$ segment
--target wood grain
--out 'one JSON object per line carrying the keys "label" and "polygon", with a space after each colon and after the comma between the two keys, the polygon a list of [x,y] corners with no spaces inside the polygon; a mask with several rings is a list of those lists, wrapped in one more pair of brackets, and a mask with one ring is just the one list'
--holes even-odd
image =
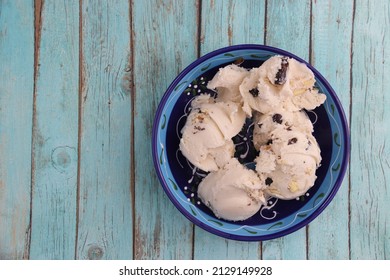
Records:
{"label": "wood grain", "polygon": [[[265,41],[267,45],[277,47],[293,53],[308,61],[309,59],[310,35],[310,26],[311,6],[310,1],[292,1],[284,0],[282,1],[268,1],[267,6],[267,14],[266,25],[267,27]],[[285,237],[277,239],[263,242],[262,247],[263,259],[306,259],[306,233],[305,228],[303,228]]]}
{"label": "wood grain", "polygon": [[[314,1],[312,8],[312,49],[311,62],[314,67],[321,72],[330,83],[339,97],[345,111],[347,119],[349,118],[350,94],[350,78],[349,80],[351,61],[351,43],[353,15],[353,1],[343,1],[336,5],[330,1]],[[334,199],[324,212],[311,223],[308,228],[308,259],[349,259],[349,203],[348,199],[349,187],[349,174],[347,173],[338,193]]]}
{"label": "wood grain", "polygon": [[30,202],[31,180],[31,146],[32,124],[34,80],[34,10],[33,1],[0,1],[0,8],[0,259],[19,259],[28,258],[30,230]]}
{"label": "wood grain", "polygon": [[32,217],[32,226],[30,259],[74,259],[74,253],[76,232],[77,174],[78,160],[77,156],[78,136],[78,96],[79,22],[79,1],[58,2],[48,1],[41,6],[40,31],[39,41],[38,72],[36,78],[36,91],[33,134],[33,154]]}
{"label": "wood grain", "polygon": [[133,30],[134,64],[135,106],[134,133],[135,161],[135,259],[192,259],[193,226],[173,205],[164,192],[156,176],[153,164],[151,151],[152,131],[152,126],[157,107],[163,94],[178,73],[191,62],[196,59],[198,39],[197,26],[198,1],[163,0],[153,0],[149,1],[133,1]]}
{"label": "wood grain", "polygon": [[225,47],[231,45],[247,43],[259,44],[263,44],[264,40],[265,6],[265,0],[258,1],[254,0],[246,0],[242,1],[234,0],[202,0],[201,20],[200,24],[201,30],[200,50],[202,55],[219,48]]}
{"label": "wood grain", "polygon": [[390,209],[388,205],[390,198],[389,186],[390,174],[390,165],[389,161],[390,147],[388,142],[390,131],[388,123],[390,116],[390,100],[388,92],[390,81],[388,77],[390,70],[390,21],[389,17],[390,11],[390,4],[387,0],[381,3],[370,1],[361,1],[356,1],[354,27],[352,73],[352,98],[351,141],[352,151],[351,155],[350,226],[351,259],[388,259],[390,255]]}
{"label": "wood grain", "polygon": [[[0,5],[0,259],[283,259],[390,259],[390,195],[389,128],[387,121],[390,117],[389,79],[390,67],[390,1],[350,0],[346,1],[314,0],[293,1],[289,0],[119,0],[111,1],[95,0],[47,1],[39,0],[1,0]],[[157,106],[165,90],[178,73],[198,57],[221,47],[243,43],[265,44],[287,50],[311,62],[331,83],[342,103],[350,123],[352,150],[349,170],[339,191],[329,207],[307,227],[285,237],[263,242],[239,242],[218,237],[194,226],[172,204],[163,191],[154,170],[151,152],[152,125]]]}
{"label": "wood grain", "polygon": [[[201,26],[201,35],[200,56],[219,48],[234,44],[249,43],[262,44],[264,40],[265,1],[259,1],[248,0],[244,1],[202,1]],[[207,232],[200,228],[196,227],[195,232],[194,255],[194,259],[260,259],[261,253],[259,243],[243,242],[230,240],[215,236]]]}
{"label": "wood grain", "polygon": [[131,124],[131,64],[130,33],[130,11],[129,2],[124,0],[115,1],[82,1],[81,6],[82,33],[81,48],[82,53],[81,94],[80,102],[81,108],[80,146],[79,197],[77,255],[77,259],[128,259],[133,257],[133,233],[131,185],[131,143],[132,139]]}

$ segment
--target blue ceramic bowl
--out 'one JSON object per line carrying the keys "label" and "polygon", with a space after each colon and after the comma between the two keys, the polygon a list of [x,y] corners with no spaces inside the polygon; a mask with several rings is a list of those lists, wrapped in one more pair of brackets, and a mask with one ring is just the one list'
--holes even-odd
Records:
{"label": "blue ceramic bowl", "polygon": [[[196,225],[212,233],[226,238],[245,241],[256,241],[272,239],[286,235],[303,227],[313,220],[326,208],[338,191],[347,167],[349,155],[349,132],[347,122],[340,102],[331,86],[319,72],[302,59],[281,49],[260,45],[237,45],[216,50],[198,59],[182,71],[172,83],[164,94],[157,110],[154,122],[152,147],[154,164],[159,179],[167,195],[180,212]],[[247,220],[239,222],[231,222],[216,218],[213,214],[200,200],[197,196],[197,186],[207,173],[194,168],[183,156],[179,150],[180,130],[184,126],[190,107],[191,100],[200,93],[211,93],[206,87],[208,81],[213,77],[220,67],[236,62],[240,62],[242,67],[250,68],[259,66],[267,59],[274,55],[282,55],[294,58],[304,63],[313,71],[316,77],[316,87],[327,96],[325,104],[307,113],[314,124],[314,134],[321,148],[322,163],[317,172],[317,179],[315,185],[304,195],[295,200],[285,201],[271,198],[266,206],[262,207],[259,212]],[[253,125],[249,119],[240,133],[232,139],[236,145],[236,157],[244,164],[250,164],[256,155],[252,142]]]}

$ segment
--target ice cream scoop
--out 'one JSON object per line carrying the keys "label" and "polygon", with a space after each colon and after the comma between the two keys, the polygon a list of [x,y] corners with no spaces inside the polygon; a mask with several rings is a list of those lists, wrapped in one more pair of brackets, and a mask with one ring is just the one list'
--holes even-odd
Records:
{"label": "ice cream scoop", "polygon": [[322,94],[314,87],[315,79],[313,72],[303,63],[299,62],[295,59],[281,56],[273,56],[264,62],[260,67],[251,69],[250,74],[244,78],[239,88],[241,94],[243,99],[243,109],[248,116],[252,116],[252,110],[264,113],[268,113],[282,108],[288,111],[298,111],[302,109],[312,110],[325,102],[326,96]]}
{"label": "ice cream scoop", "polygon": [[294,129],[288,129],[284,127],[278,127],[270,133],[270,143],[261,146],[259,156],[255,159],[257,171],[261,180],[267,187],[264,191],[271,196],[287,200],[301,196],[309,189],[313,186],[316,179],[316,171],[321,161],[320,150],[316,140],[311,134]]}
{"label": "ice cream scoop", "polygon": [[268,113],[262,114],[256,111],[253,115],[254,130],[253,133],[253,142],[256,149],[259,150],[261,146],[266,144],[271,140],[270,136],[272,131],[278,128],[284,128],[288,130],[295,130],[311,134],[313,131],[313,125],[307,115],[304,111],[294,111],[292,112],[281,109]]}
{"label": "ice cream scoop", "polygon": [[179,147],[183,155],[195,166],[205,171],[214,171],[223,166],[234,154],[234,145],[231,138],[239,132],[245,121],[245,114],[238,105],[230,101],[224,102],[216,102],[214,98],[209,95],[199,95],[191,103],[192,110],[188,116],[185,124],[181,131],[182,135]]}
{"label": "ice cream scoop", "polygon": [[232,221],[239,221],[247,219],[255,214],[265,202],[263,191],[264,186],[255,172],[247,168],[239,162],[236,158],[232,158],[224,167],[216,171],[210,173],[203,179],[198,188],[198,195],[202,202],[212,210],[216,217]]}

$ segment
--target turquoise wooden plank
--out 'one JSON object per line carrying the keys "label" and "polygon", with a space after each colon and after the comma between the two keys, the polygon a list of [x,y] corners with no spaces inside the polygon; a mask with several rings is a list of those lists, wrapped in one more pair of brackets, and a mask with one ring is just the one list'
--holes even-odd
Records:
{"label": "turquoise wooden plank", "polygon": [[[350,97],[350,75],[351,57],[350,53],[351,47],[353,7],[353,1],[339,1],[335,6],[335,1],[316,1],[312,2],[312,51],[311,62],[314,67],[322,73],[331,84],[340,99],[345,110],[347,119],[349,115]],[[314,221],[308,226],[308,259],[349,259],[349,228],[348,224],[349,216],[348,209],[349,175],[347,171],[344,181],[335,198],[325,211]],[[345,50],[340,53],[340,49]]]}
{"label": "turquoise wooden plank", "polygon": [[353,45],[352,84],[351,142],[352,150],[351,156],[350,225],[351,259],[390,259],[390,209],[388,203],[390,199],[390,165],[389,161],[390,149],[388,140],[390,136],[390,129],[388,123],[390,116],[390,96],[388,92],[390,81],[388,77],[390,70],[390,21],[389,17],[390,11],[390,1],[377,2],[356,0],[354,27]]}
{"label": "turquoise wooden plank", "polygon": [[[311,5],[309,0],[303,1],[292,1],[285,0],[281,1],[267,1],[266,37],[265,40],[266,44],[272,46],[284,49],[295,54],[308,61],[309,59],[310,23],[310,7]],[[263,259],[306,259],[306,228],[303,228],[298,231],[284,237],[269,241],[262,242],[262,255]]]}
{"label": "turquoise wooden plank", "polygon": [[280,1],[276,0],[271,0],[267,2],[266,36],[265,41],[266,45],[282,48],[295,54],[309,62],[310,21],[311,9],[310,0],[298,1],[284,0]]}
{"label": "turquoise wooden plank", "polygon": [[134,132],[135,177],[135,259],[192,259],[193,226],[172,204],[164,192],[156,176],[153,164],[151,150],[152,125],[158,104],[163,94],[176,75],[190,63],[196,59],[198,39],[197,32],[197,1],[163,0],[152,0],[148,1],[133,1],[133,27],[135,103]]}
{"label": "turquoise wooden plank", "polygon": [[264,44],[265,0],[258,1],[254,0],[246,0],[242,1],[234,0],[202,0],[201,27],[201,37],[200,46],[202,55],[219,48],[237,44],[247,43],[260,44]]}
{"label": "turquoise wooden plank", "polygon": [[[230,1],[202,1],[201,28],[201,35],[200,56],[219,48],[234,44],[248,43],[263,44],[264,38],[265,6],[265,1],[256,1],[252,0],[240,1],[228,0]],[[229,240],[207,233],[202,228],[195,227],[194,259],[259,259],[261,255],[261,249],[259,243],[244,242]]]}
{"label": "turquoise wooden plank", "polygon": [[79,152],[80,156],[78,227],[77,250],[76,259],[131,259],[133,255],[133,234],[131,179],[131,154],[132,136],[131,125],[132,121],[131,112],[131,81],[130,12],[129,2],[124,0],[116,1],[82,1],[81,15],[82,25],[81,49],[82,53],[81,104],[80,119],[81,119]]}
{"label": "turquoise wooden plank", "polygon": [[33,1],[23,1],[0,1],[0,8],[0,218],[0,259],[19,259],[28,258],[29,251],[30,217],[31,163],[31,146],[34,78],[34,10]]}
{"label": "turquoise wooden plank", "polygon": [[223,238],[212,234],[207,232],[200,228],[196,227],[195,233],[194,254],[194,259],[203,260],[219,260],[226,259],[235,260],[239,259],[244,260],[253,260],[261,258],[261,248],[259,242],[251,242],[237,241]]}
{"label": "turquoise wooden plank", "polygon": [[75,254],[77,191],[77,165],[78,127],[79,35],[79,4],[77,0],[63,2],[57,1],[45,1],[37,13],[41,14],[40,25],[37,29],[41,31],[38,43],[40,47],[38,58],[39,69],[36,79],[35,110],[33,134],[33,163],[34,169],[32,175],[32,223],[30,259],[73,259]]}

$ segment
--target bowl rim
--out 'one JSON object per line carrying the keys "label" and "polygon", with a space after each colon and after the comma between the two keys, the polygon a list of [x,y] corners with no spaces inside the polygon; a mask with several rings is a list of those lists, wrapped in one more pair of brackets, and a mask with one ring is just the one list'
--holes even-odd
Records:
{"label": "bowl rim", "polygon": [[[152,155],[155,169],[159,180],[165,192],[175,207],[190,221],[204,230],[221,237],[239,241],[261,241],[275,239],[289,234],[298,230],[307,225],[320,215],[330,203],[333,199],[338,191],[342,183],[346,173],[349,162],[350,154],[350,134],[347,119],[339,98],[330,84],[319,71],[314,68],[311,64],[299,57],[289,52],[279,48],[266,45],[256,44],[238,44],[216,49],[196,59],[181,71],[171,83],[160,100],[153,123],[152,134]],[[311,214],[301,221],[281,231],[264,235],[246,236],[228,233],[211,227],[205,224],[193,216],[176,200],[163,176],[160,168],[157,150],[157,139],[158,125],[162,116],[162,112],[170,95],[182,78],[195,68],[210,58],[228,52],[246,49],[251,49],[267,51],[280,55],[284,55],[295,59],[305,64],[321,81],[334,101],[334,104],[341,120],[341,130],[344,135],[343,139],[344,153],[341,161],[340,172],[330,192],[318,208],[314,210]]]}

